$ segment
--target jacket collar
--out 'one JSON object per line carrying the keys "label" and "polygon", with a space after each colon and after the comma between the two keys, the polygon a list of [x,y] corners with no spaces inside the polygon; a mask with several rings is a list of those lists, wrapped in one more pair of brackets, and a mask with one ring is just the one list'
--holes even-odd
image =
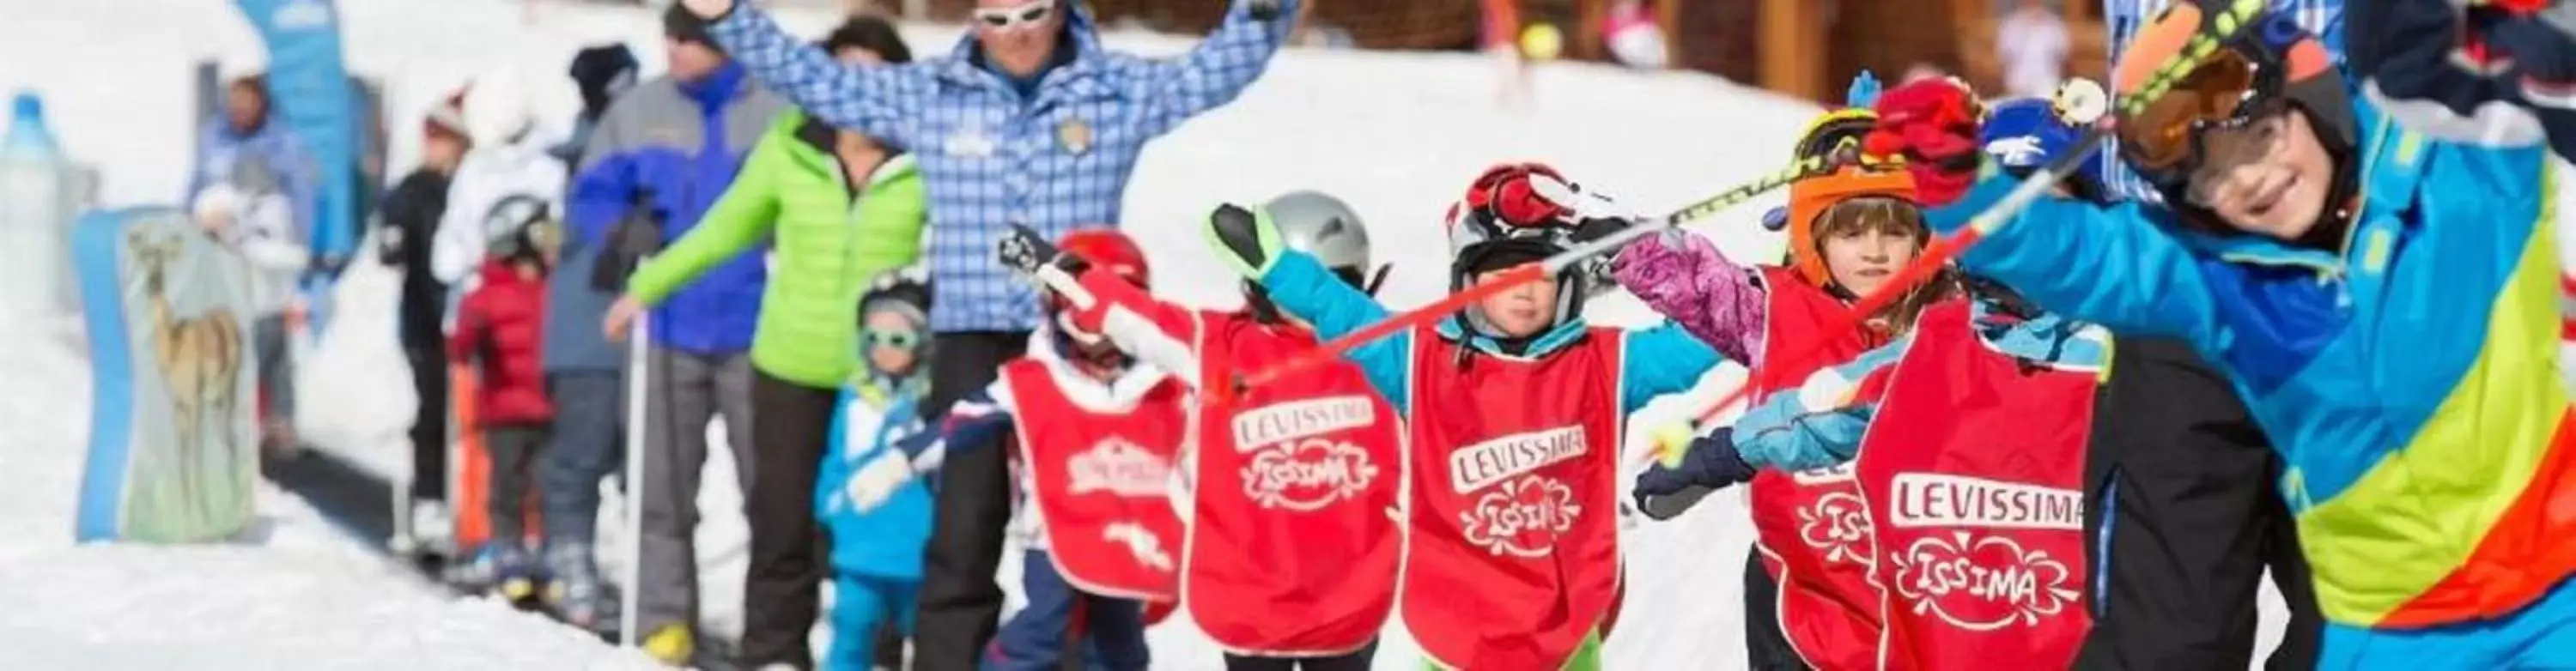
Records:
{"label": "jacket collar", "polygon": [[1442,339],[1454,342],[1460,342],[1481,354],[1516,360],[1533,360],[1543,358],[1576,342],[1588,332],[1587,324],[1581,319],[1571,319],[1537,336],[1518,354],[1510,354],[1497,339],[1482,333],[1467,333],[1458,317],[1439,320],[1434,329]]}
{"label": "jacket collar", "polygon": [[745,68],[738,62],[728,61],[706,77],[695,81],[675,81],[677,88],[684,96],[700,105],[701,109],[712,110],[718,109],[731,100],[748,91],[748,87],[742,85],[746,75]]}
{"label": "jacket collar", "polygon": [[[1044,99],[1061,88],[1071,88],[1067,93],[1082,93],[1081,86],[1095,87],[1103,49],[1099,42],[1095,20],[1086,6],[1079,1],[1068,1],[1064,34],[1051,67],[1040,75],[1036,97]],[[962,37],[938,72],[941,78],[962,86],[1016,93],[1016,87],[1005,77],[984,67],[981,45],[971,32]]]}

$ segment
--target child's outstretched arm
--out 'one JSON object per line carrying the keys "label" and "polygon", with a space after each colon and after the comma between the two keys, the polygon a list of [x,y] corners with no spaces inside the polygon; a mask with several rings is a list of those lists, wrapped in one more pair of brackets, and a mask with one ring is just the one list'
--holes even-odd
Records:
{"label": "child's outstretched arm", "polygon": [[937,423],[937,430],[918,433],[896,441],[892,446],[904,456],[915,471],[925,472],[939,468],[950,453],[987,449],[998,444],[1015,428],[1015,407],[1006,376],[997,379],[983,391],[971,394],[953,403],[946,417]]}
{"label": "child's outstretched arm", "polygon": [[1752,269],[1735,263],[1703,236],[1678,230],[1625,246],[1613,259],[1612,272],[1621,286],[1732,361],[1752,361],[1762,345],[1766,292],[1752,280]]}
{"label": "child's outstretched arm", "polygon": [[1077,277],[1080,284],[1099,301],[1091,308],[1073,312],[1076,326],[1106,336],[1123,351],[1172,374],[1185,383],[1196,387],[1203,383],[1201,365],[1205,326],[1197,311],[1157,299],[1124,278],[1101,268],[1088,268]]}
{"label": "child's outstretched arm", "polygon": [[[1852,361],[1819,371],[1797,388],[1774,394],[1739,418],[1732,428],[1733,445],[1743,461],[1753,466],[1795,471],[1833,466],[1853,458],[1882,397],[1894,365],[1911,341],[1910,337],[1870,351]],[[1695,445],[1693,449],[1709,449],[1707,445]]]}
{"label": "child's outstretched arm", "polygon": [[1674,323],[1667,321],[1648,328],[1629,331],[1623,341],[1624,370],[1621,379],[1621,407],[1623,413],[1634,412],[1659,396],[1686,391],[1696,384],[1699,378],[1721,362],[1720,354],[1709,345]]}
{"label": "child's outstretched arm", "polygon": [[903,146],[922,147],[922,111],[932,104],[940,86],[936,73],[950,63],[935,57],[909,63],[850,66],[834,60],[820,48],[780,27],[765,11],[739,0],[724,14],[714,19],[708,30],[710,37],[763,86],[836,127],[850,129]]}
{"label": "child's outstretched arm", "polygon": [[2417,132],[2450,141],[2495,146],[2532,146],[2544,142],[2562,158],[2576,158],[2576,101],[2566,93],[2576,81],[2576,21],[2569,21],[2576,9],[2538,0],[2463,3],[2453,0],[2380,0],[2354,3],[2346,11],[2346,54],[2349,70],[2360,79],[2363,95]]}
{"label": "child's outstretched arm", "polygon": [[[1286,248],[1278,230],[1266,212],[1224,204],[1211,213],[1203,230],[1213,252],[1240,275],[1259,283],[1279,310],[1314,325],[1318,336],[1329,341],[1388,318],[1391,313],[1368,294],[1333,275],[1311,255]],[[1349,350],[1344,357],[1363,368],[1373,385],[1400,413],[1408,407],[1406,393],[1411,342],[1408,334],[1399,333]]]}
{"label": "child's outstretched arm", "polygon": [[[2105,206],[2050,196],[2034,203],[1959,257],[1964,267],[2011,287],[2041,307],[2065,317],[2104,325],[2115,332],[2183,337],[2207,352],[2215,352],[2227,338],[2210,285],[2197,258],[2164,230],[2170,211],[2146,209],[2132,202]],[[2019,180],[2000,175],[1983,178],[1954,203],[1927,211],[1925,221],[1941,234],[1950,235],[2012,191]]]}

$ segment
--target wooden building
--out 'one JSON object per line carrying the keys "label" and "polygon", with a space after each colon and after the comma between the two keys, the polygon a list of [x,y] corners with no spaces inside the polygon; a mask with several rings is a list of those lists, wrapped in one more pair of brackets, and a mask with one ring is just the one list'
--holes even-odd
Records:
{"label": "wooden building", "polygon": [[[1892,82],[1913,65],[1923,64],[1961,75],[1985,91],[2000,91],[2000,68],[1993,47],[2001,0],[1648,0],[1668,35],[1671,63],[1819,102],[1838,102],[1848,79],[1865,68]],[[1467,49],[1476,46],[1484,0],[1308,0],[1307,20],[1346,29],[1361,47],[1375,49]],[[1210,30],[1231,4],[1226,0],[1084,0],[1105,25],[1132,23],[1156,30],[1187,34]],[[1565,27],[1565,58],[1596,60],[1608,58],[1600,28],[1615,0],[1516,0],[1523,22],[1546,21]],[[2073,41],[2067,74],[2100,77],[2107,71],[2100,3],[2091,0],[2061,0]],[[965,21],[975,0],[875,0],[925,8],[932,20]]]}

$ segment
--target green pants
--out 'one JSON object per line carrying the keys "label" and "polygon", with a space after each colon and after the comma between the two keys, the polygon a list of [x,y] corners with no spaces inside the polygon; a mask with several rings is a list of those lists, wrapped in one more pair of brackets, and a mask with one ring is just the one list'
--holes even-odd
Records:
{"label": "green pants", "polygon": [[[1597,631],[1586,637],[1561,669],[1565,671],[1599,671],[1602,667],[1600,658],[1601,636]],[[1437,663],[1427,658],[1423,662],[1423,671],[1449,671]]]}

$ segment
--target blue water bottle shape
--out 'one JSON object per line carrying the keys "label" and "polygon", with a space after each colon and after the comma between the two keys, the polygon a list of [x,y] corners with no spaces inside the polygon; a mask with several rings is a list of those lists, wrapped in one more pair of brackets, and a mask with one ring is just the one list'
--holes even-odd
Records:
{"label": "blue water bottle shape", "polygon": [[34,92],[22,91],[13,96],[10,119],[5,137],[0,137],[0,286],[11,287],[5,311],[17,315],[67,314],[77,309],[70,263],[69,228],[76,217],[77,195],[74,173],[44,119],[42,101]]}

